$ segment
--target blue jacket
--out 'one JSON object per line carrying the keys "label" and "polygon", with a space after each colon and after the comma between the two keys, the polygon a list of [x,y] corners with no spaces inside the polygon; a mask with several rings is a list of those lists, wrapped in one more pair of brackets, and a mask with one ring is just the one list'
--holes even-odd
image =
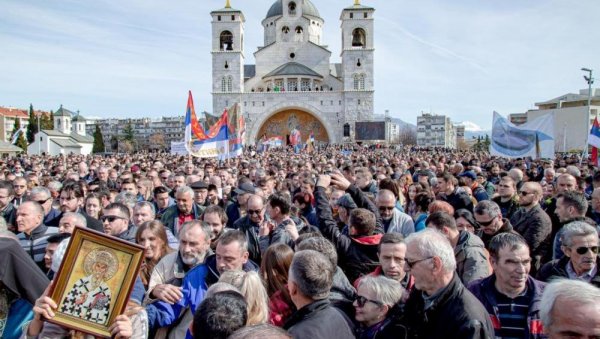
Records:
{"label": "blue jacket", "polygon": [[202,264],[195,267],[187,273],[183,280],[182,289],[183,297],[176,303],[172,305],[162,301],[158,301],[148,305],[146,309],[148,317],[148,321],[150,332],[161,327],[169,327],[175,323],[186,308],[189,308],[193,314],[197,308],[204,299],[206,291],[208,287],[205,281],[208,270],[206,264]]}
{"label": "blue jacket", "polygon": [[[529,333],[529,339],[543,339],[548,337],[543,334],[543,329],[540,316],[540,305],[542,294],[546,284],[533,278],[528,275],[527,282],[527,289],[533,291],[533,296],[529,305],[529,311],[527,320]],[[495,278],[495,274],[491,276],[474,282],[467,288],[477,297],[487,310],[495,330],[501,327],[494,290]]]}

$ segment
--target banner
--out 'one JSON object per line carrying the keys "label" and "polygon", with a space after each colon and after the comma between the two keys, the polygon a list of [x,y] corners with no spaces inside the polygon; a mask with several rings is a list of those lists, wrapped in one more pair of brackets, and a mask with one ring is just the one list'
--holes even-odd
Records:
{"label": "banner", "polygon": [[492,138],[490,146],[490,155],[510,158],[531,157],[535,159],[542,158],[554,158],[554,136],[553,115],[549,114],[539,117],[522,125],[517,126],[513,124],[496,112],[494,111],[492,131]]}
{"label": "banner", "polygon": [[188,152],[185,141],[181,142],[176,142],[172,141],[171,143],[170,154],[175,155],[188,155]]}
{"label": "banner", "polygon": [[229,147],[226,153],[219,156],[220,160],[224,160],[242,155],[244,150],[245,142],[244,143],[245,135],[245,121],[243,115],[240,110],[238,102],[236,103],[226,111],[228,115],[228,125],[227,123],[228,131]]}
{"label": "banner", "polygon": [[598,166],[599,164],[598,150],[600,147],[600,123],[599,123],[597,118],[595,118],[588,139],[588,144],[592,146],[592,149],[591,160],[594,166]]}

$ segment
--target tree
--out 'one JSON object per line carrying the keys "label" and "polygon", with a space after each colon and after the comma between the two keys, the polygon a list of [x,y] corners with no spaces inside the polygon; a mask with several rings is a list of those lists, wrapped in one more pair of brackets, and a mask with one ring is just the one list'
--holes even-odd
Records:
{"label": "tree", "polygon": [[150,143],[150,147],[151,149],[164,150],[166,147],[166,142],[164,136],[164,134],[160,133],[153,133],[149,138]]}
{"label": "tree", "polygon": [[113,135],[110,140],[111,148],[112,151],[117,152],[118,152],[119,144],[119,140],[117,136],[115,135]]}
{"label": "tree", "polygon": [[98,153],[106,151],[105,150],[105,145],[103,140],[103,136],[98,123],[96,123],[94,135],[93,134],[94,140],[92,153]]}
{"label": "tree", "polygon": [[129,121],[123,130],[123,140],[131,142],[133,145],[134,137],[135,137],[133,128],[131,124],[131,121]]}
{"label": "tree", "polygon": [[20,119],[15,117],[15,121],[13,127],[13,131],[11,136],[11,140],[13,139],[16,133],[19,133],[17,140],[15,144],[15,145],[19,147],[25,151],[27,151],[27,147],[28,145],[26,140],[25,139],[23,131],[19,132],[21,128]]}
{"label": "tree", "polygon": [[127,140],[123,140],[123,141],[119,143],[119,151],[123,153],[132,153],[134,150],[134,146],[132,141]]}
{"label": "tree", "polygon": [[409,126],[405,126],[401,128],[400,127],[399,136],[399,143],[403,145],[416,145],[417,143],[417,134],[416,130],[411,129]]}
{"label": "tree", "polygon": [[41,116],[40,123],[40,128],[43,130],[53,130],[54,128],[53,116],[53,112],[51,110],[50,115],[46,114],[44,114]]}
{"label": "tree", "polygon": [[29,123],[27,127],[27,140],[29,144],[33,143],[35,136],[38,132],[37,118],[34,112],[34,110],[32,104],[30,104],[29,113]]}

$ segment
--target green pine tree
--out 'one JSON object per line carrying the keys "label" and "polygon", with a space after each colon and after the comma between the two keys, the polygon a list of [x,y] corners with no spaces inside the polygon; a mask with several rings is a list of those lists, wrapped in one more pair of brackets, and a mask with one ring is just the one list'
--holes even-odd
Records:
{"label": "green pine tree", "polygon": [[[25,152],[27,151],[27,147],[28,145],[26,139],[25,141],[24,133],[19,133],[19,135],[15,144],[17,146],[24,150]],[[11,141],[14,136],[20,129],[21,128],[20,119],[16,118],[13,127],[13,131],[11,135]]]}
{"label": "green pine tree", "polygon": [[27,138],[27,142],[30,144],[34,141],[35,135],[38,131],[37,118],[34,112],[34,110],[32,104],[30,104],[29,113],[29,123],[27,127],[27,133],[26,131]]}
{"label": "green pine tree", "polygon": [[105,147],[103,139],[103,136],[98,123],[96,123],[95,130],[94,135],[93,133],[94,139],[93,148],[92,152],[95,153],[105,152]]}
{"label": "green pine tree", "polygon": [[134,141],[134,131],[130,121],[129,121],[123,130],[123,136],[122,140],[132,142]]}

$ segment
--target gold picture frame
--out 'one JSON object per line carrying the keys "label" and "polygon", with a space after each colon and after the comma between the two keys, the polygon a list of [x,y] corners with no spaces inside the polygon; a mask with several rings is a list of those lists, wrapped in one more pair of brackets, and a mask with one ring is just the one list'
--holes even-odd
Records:
{"label": "gold picture frame", "polygon": [[144,248],[136,244],[108,235],[85,228],[76,227],[69,242],[64,258],[56,275],[50,296],[58,306],[55,317],[47,321],[69,328],[96,336],[110,338],[109,328],[116,316],[123,313],[142,263]]}

